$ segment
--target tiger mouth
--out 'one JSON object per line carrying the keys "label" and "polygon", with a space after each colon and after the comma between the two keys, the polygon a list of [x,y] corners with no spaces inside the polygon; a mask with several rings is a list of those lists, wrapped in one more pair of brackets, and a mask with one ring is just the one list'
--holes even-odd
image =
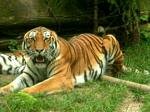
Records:
{"label": "tiger mouth", "polygon": [[38,63],[42,63],[46,62],[46,58],[40,55],[36,57],[35,58],[35,62]]}

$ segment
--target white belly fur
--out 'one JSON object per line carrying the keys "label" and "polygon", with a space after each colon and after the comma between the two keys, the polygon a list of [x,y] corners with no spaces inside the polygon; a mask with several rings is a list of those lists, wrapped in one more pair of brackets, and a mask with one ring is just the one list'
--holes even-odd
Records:
{"label": "white belly fur", "polygon": [[[100,75],[104,75],[106,68],[106,61],[104,57],[100,58],[102,59],[102,67],[101,69],[99,64],[97,64],[94,66],[92,68],[95,74],[96,70],[97,72],[96,80],[99,76]],[[79,74],[81,75],[76,75],[75,77],[76,81],[75,79],[75,85],[79,85],[85,83],[85,74],[83,73]],[[86,73],[87,81],[94,80],[89,70],[87,68]]]}

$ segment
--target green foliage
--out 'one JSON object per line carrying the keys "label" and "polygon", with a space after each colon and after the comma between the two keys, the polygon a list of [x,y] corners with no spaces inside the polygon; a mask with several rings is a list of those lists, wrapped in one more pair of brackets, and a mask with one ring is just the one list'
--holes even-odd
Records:
{"label": "green foliage", "polygon": [[148,23],[144,25],[143,25],[140,30],[140,34],[141,38],[142,39],[146,41],[149,41],[150,43],[150,24]]}
{"label": "green foliage", "polygon": [[142,29],[140,32],[140,34],[143,40],[147,40],[150,39],[150,31],[146,30],[147,29]]}
{"label": "green foliage", "polygon": [[140,20],[143,22],[148,22],[149,20],[149,15],[142,15],[141,17],[140,15]]}
{"label": "green foliage", "polygon": [[117,14],[120,15],[121,15],[122,19],[121,17],[123,24],[126,26],[124,26],[126,30],[126,34],[130,36],[132,37],[130,38],[136,38],[131,36],[131,35],[135,33],[135,32],[139,30],[139,25],[138,27],[139,21],[139,13],[138,15],[139,9],[139,4],[137,0],[123,0],[125,1],[121,0],[107,0],[108,2],[109,3],[113,5],[114,6],[116,7],[112,7],[112,10],[116,9],[114,10],[116,11],[117,9]]}
{"label": "green foliage", "polygon": [[[146,42],[142,42],[139,44],[132,46],[128,47],[125,51],[125,65],[126,65],[133,68],[138,68],[136,69],[142,70],[146,69],[150,71],[150,57],[149,53],[150,49],[149,43],[150,44],[147,40]],[[136,80],[136,78],[142,78],[144,77],[140,77],[141,75],[139,77],[134,78],[134,76],[131,78]],[[131,75],[127,76],[129,75],[126,76],[129,77],[133,75]],[[142,80],[144,80],[148,79],[146,78],[144,79]]]}
{"label": "green foliage", "polygon": [[118,0],[108,0],[109,3],[117,7],[119,13],[121,14],[122,13],[123,14],[122,19],[126,24],[132,24],[132,22],[136,19],[138,19],[137,11],[139,7],[138,6],[138,1],[136,0],[124,0],[126,1]]}
{"label": "green foliage", "polygon": [[18,50],[21,49],[20,43],[19,45],[17,40],[11,40],[8,46],[9,50],[12,51]]}

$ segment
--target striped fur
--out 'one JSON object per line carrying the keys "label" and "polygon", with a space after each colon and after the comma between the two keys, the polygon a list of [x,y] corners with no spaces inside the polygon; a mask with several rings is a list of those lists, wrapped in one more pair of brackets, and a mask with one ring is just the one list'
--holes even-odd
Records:
{"label": "striped fur", "polygon": [[123,64],[123,55],[120,49],[119,44],[115,37],[112,35],[107,35],[103,38],[97,36],[92,34],[85,33],[74,37],[69,41],[67,41],[57,36],[57,34],[53,31],[44,27],[38,27],[29,31],[25,34],[23,43],[21,48],[26,52],[25,63],[25,67],[19,76],[12,82],[4,87],[0,88],[0,92],[4,94],[7,93],[18,90],[21,90],[28,93],[33,93],[46,92],[51,93],[60,91],[64,90],[68,90],[72,89],[76,85],[78,85],[90,80],[95,80],[100,79],[100,76],[105,74],[111,71],[114,74],[122,70]]}
{"label": "striped fur", "polygon": [[7,54],[9,53],[6,54],[0,53],[0,74],[7,74],[20,75],[23,71],[25,67],[25,65],[24,54],[21,52],[14,52],[16,53],[11,53]]}

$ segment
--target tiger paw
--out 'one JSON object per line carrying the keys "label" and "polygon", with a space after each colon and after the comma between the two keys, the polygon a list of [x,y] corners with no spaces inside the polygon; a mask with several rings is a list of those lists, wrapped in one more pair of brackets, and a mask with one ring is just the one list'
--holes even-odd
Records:
{"label": "tiger paw", "polygon": [[10,90],[4,87],[1,87],[0,90],[0,95],[6,95],[10,93]]}
{"label": "tiger paw", "polygon": [[6,95],[12,92],[12,87],[14,87],[10,84],[9,84],[5,86],[0,88],[0,95]]}

